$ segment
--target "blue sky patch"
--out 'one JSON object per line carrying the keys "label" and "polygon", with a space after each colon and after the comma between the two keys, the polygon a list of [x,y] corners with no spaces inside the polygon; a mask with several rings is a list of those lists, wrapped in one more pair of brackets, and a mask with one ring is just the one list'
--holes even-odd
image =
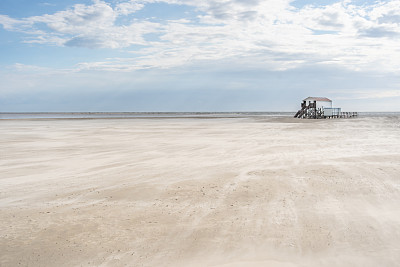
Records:
{"label": "blue sky patch", "polygon": [[320,30],[312,30],[314,35],[318,35],[331,34],[337,34],[340,32],[336,31]]}
{"label": "blue sky patch", "polygon": [[51,14],[61,10],[64,10],[71,7],[76,4],[90,4],[94,2],[91,0],[78,0],[80,1],[72,0],[45,0],[41,1],[35,0],[0,0],[0,14],[6,14],[12,17],[17,18],[22,18],[32,16],[37,16],[45,14]]}

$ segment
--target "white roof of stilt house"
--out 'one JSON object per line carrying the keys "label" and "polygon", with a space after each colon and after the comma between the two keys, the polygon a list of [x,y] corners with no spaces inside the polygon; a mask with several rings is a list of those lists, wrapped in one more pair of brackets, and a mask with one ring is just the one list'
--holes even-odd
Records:
{"label": "white roof of stilt house", "polygon": [[331,102],[333,101],[325,97],[307,97],[307,98],[302,101],[306,101],[310,100],[314,101],[320,101]]}

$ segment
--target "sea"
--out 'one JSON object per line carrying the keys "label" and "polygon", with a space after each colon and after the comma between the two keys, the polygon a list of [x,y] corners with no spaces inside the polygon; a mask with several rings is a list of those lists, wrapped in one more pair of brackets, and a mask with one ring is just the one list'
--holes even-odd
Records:
{"label": "sea", "polygon": [[[104,119],[113,118],[117,119],[132,118],[237,118],[260,117],[293,117],[296,112],[30,112],[26,113],[18,112],[0,112],[0,120],[37,119]],[[358,112],[359,117],[375,117],[400,116],[400,112]]]}
{"label": "sea", "polygon": [[293,116],[294,112],[44,112],[16,113],[12,113],[0,112],[0,119],[96,119],[119,118],[233,118],[265,116]]}

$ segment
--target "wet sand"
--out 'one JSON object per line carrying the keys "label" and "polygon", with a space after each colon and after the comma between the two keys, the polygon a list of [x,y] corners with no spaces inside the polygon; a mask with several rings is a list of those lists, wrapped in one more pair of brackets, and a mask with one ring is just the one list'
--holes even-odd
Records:
{"label": "wet sand", "polygon": [[300,120],[289,118],[270,118],[164,119],[24,120],[0,120],[0,227],[0,266],[7,266],[296,266],[397,266],[400,260],[400,117],[388,117],[333,120]]}

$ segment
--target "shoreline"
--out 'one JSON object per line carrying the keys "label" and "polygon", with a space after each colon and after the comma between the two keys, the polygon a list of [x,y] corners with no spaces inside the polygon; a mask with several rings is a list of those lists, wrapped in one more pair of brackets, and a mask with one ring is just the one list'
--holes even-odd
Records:
{"label": "shoreline", "polygon": [[[295,112],[39,112],[25,113],[21,112],[17,113],[9,112],[0,112],[0,121],[15,120],[78,120],[117,119],[215,119],[222,118],[220,119],[250,118],[274,118],[278,119],[283,118],[293,118]],[[387,117],[400,116],[400,112],[358,112],[358,118]],[[295,118],[298,120],[313,120],[311,119],[301,119]],[[338,118],[341,119],[350,119],[348,118]]]}

